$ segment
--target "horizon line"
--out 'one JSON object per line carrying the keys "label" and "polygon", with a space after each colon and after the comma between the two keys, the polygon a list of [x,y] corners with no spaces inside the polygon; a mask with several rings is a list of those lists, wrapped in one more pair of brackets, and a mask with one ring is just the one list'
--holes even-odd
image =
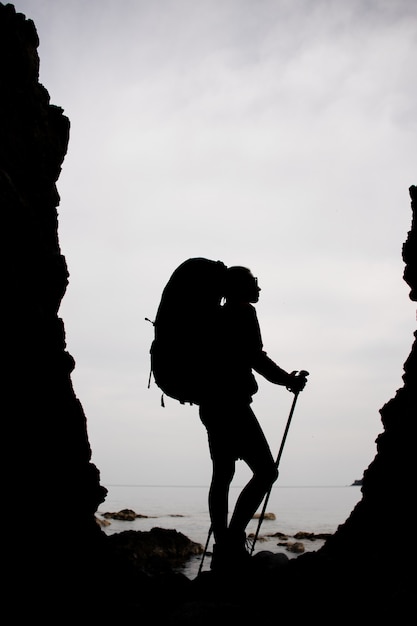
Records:
{"label": "horizon line", "polygon": [[[163,488],[161,487],[170,488],[176,487],[185,488],[209,488],[211,485],[193,484],[152,484],[146,483],[142,484],[120,483],[108,483],[102,485],[106,487],[142,487]],[[326,488],[339,487],[362,486],[354,482],[350,484],[331,484],[323,485],[325,484],[315,485],[273,485],[272,489],[279,488]],[[237,488],[242,488],[246,485],[231,485],[230,489]]]}

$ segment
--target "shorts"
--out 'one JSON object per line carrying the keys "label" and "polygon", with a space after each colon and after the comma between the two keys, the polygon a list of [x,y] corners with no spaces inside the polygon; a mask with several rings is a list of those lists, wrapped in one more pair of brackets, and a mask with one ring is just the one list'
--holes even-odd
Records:
{"label": "shorts", "polygon": [[236,460],[241,459],[247,462],[252,466],[267,462],[274,462],[266,439],[258,421],[249,403],[243,402],[226,403],[220,402],[217,404],[213,403],[200,405],[200,418],[207,430],[210,453],[212,460]]}

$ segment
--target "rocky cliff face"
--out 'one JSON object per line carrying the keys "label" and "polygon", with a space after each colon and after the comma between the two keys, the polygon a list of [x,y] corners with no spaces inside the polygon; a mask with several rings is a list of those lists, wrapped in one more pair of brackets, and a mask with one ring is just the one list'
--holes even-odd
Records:
{"label": "rocky cliff face", "polygon": [[[3,407],[4,481],[9,486],[3,503],[13,517],[13,527],[6,537],[10,555],[5,570],[16,624],[23,614],[56,622],[56,615],[81,619],[92,615],[105,624],[115,617],[144,617],[145,610],[151,610],[155,624],[161,615],[165,624],[207,623],[219,617],[254,618],[276,616],[276,622],[285,614],[329,624],[364,617],[373,620],[392,615],[399,624],[411,607],[410,546],[401,549],[413,520],[415,419],[417,414],[417,372],[416,341],[404,366],[403,385],[381,410],[383,431],[377,440],[377,455],[364,474],[361,501],[338,531],[319,552],[302,556],[276,571],[265,569],[244,577],[237,572],[220,582],[209,574],[192,585],[170,577],[155,581],[140,575],[110,553],[107,540],[94,521],[94,513],[105,497],[98,470],[92,463],[85,415],[70,381],[75,362],[66,349],[64,325],[57,312],[68,283],[68,270],[59,246],[57,219],[58,196],[56,184],[67,149],[70,124],[60,108],[50,103],[48,93],[38,80],[38,37],[33,23],[15,12],[13,6],[0,4],[0,195],[3,239],[2,244],[3,345],[5,349],[2,402]],[[403,249],[404,277],[411,289],[410,299],[417,300],[416,187],[411,187],[412,225]],[[166,608],[175,603],[175,612]]]}
{"label": "rocky cliff face", "polygon": [[[99,484],[99,472],[90,462],[91,454],[83,409],[73,391],[70,375],[75,362],[66,350],[64,324],[58,316],[58,310],[68,282],[67,266],[59,247],[57,223],[57,208],[59,201],[56,184],[67,149],[70,124],[60,108],[51,104],[47,91],[38,81],[39,58],[37,53],[38,37],[33,23],[14,11],[13,6],[0,4],[0,197],[2,220],[2,342],[3,364],[2,383],[4,481],[8,490],[3,504],[11,516],[7,525],[13,527],[15,552],[6,573],[18,588],[34,588],[35,581],[48,590],[61,568],[57,564],[62,556],[73,561],[83,545],[82,554],[86,554],[99,539],[93,513],[106,494]],[[71,532],[67,531],[69,508],[77,510],[77,519],[71,518]],[[51,531],[51,518],[57,521]]]}

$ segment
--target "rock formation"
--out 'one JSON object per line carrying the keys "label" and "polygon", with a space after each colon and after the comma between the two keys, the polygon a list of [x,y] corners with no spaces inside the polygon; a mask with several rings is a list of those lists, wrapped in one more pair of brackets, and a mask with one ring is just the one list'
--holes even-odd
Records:
{"label": "rock formation", "polygon": [[[59,247],[57,213],[59,201],[56,185],[68,145],[70,125],[61,108],[51,104],[47,90],[39,83],[38,38],[34,24],[10,5],[0,4],[0,196],[3,224],[2,266],[4,367],[3,372],[3,420],[5,509],[13,512],[13,524],[8,524],[6,556],[7,599],[15,624],[37,618],[45,623],[76,619],[79,623],[93,616],[96,623],[107,624],[117,619],[152,617],[153,624],[203,624],[230,617],[244,624],[267,617],[272,623],[286,616],[329,624],[354,621],[375,623],[382,618],[405,624],[413,603],[410,550],[388,548],[387,537],[403,540],[413,521],[415,419],[417,414],[417,369],[415,340],[404,366],[403,385],[380,411],[383,429],[377,440],[377,455],[363,475],[362,498],[346,521],[318,552],[302,555],[274,569],[258,564],[251,573],[231,572],[221,581],[209,572],[191,582],[173,574],[153,578],[137,569],[120,551],[115,551],[95,520],[95,512],[107,493],[100,483],[99,470],[92,464],[85,414],[70,382],[75,359],[66,351],[64,324],[57,313],[68,282],[68,269]],[[411,187],[412,225],[403,249],[404,278],[410,287],[410,298],[417,301],[416,187]],[[69,509],[78,513],[68,518]]]}
{"label": "rock formation", "polygon": [[[4,477],[7,495],[4,500],[7,510],[13,511],[12,541],[13,549],[7,572],[11,590],[21,589],[34,594],[33,603],[44,602],[47,589],[56,597],[68,597],[63,574],[93,554],[102,537],[93,517],[97,507],[105,498],[105,489],[99,485],[99,471],[90,461],[91,455],[83,409],[73,390],[70,377],[75,361],[66,350],[64,325],[57,312],[68,282],[68,269],[59,247],[57,224],[57,208],[59,201],[56,184],[67,149],[70,125],[61,108],[51,104],[48,93],[38,80],[39,62],[37,51],[39,42],[34,23],[16,12],[13,6],[0,4],[0,196],[2,219],[2,238],[3,351],[3,417]],[[76,505],[78,517],[67,520],[68,506]],[[73,592],[84,583],[72,575]],[[14,605],[16,611],[29,606],[20,602]]]}

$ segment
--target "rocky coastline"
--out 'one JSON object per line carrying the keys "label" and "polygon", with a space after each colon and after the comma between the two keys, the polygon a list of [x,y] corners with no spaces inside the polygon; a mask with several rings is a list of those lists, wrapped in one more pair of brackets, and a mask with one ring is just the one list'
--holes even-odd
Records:
{"label": "rocky coastline", "polygon": [[[156,526],[149,531],[128,530],[122,531],[109,535],[111,544],[117,551],[124,552],[126,558],[130,559],[141,572],[148,574],[160,573],[184,567],[190,559],[204,553],[204,546],[189,539],[182,533],[175,530],[165,529]],[[325,541],[331,537],[333,533],[317,533],[305,531],[299,531],[292,536],[279,531],[272,533],[266,533],[259,535],[257,541],[258,545],[271,540],[277,545],[294,554],[301,554],[305,552],[305,542]],[[105,512],[96,517],[96,523],[101,527],[105,527],[111,524],[110,520],[114,520],[131,522],[137,519],[150,519],[147,515],[137,513],[131,509],[123,509],[115,512]],[[266,515],[266,518],[275,519],[275,515],[271,513]],[[253,541],[254,535],[249,534],[248,539]],[[272,551],[268,550],[269,554],[273,555]],[[211,553],[206,554],[210,557]]]}

